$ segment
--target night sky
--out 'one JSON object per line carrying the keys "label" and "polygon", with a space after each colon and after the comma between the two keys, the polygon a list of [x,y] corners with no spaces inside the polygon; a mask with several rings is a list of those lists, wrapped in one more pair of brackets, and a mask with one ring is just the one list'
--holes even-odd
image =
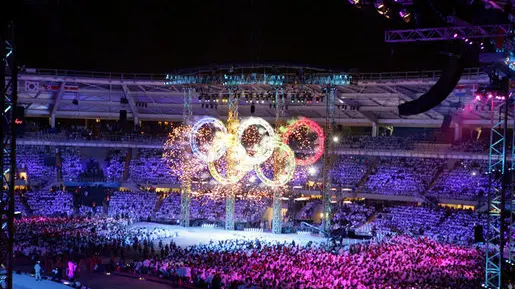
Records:
{"label": "night sky", "polygon": [[413,7],[420,13],[416,21],[406,25],[395,15],[388,21],[371,7],[359,9],[349,4],[347,0],[331,1],[320,0],[302,1],[269,1],[251,0],[229,1],[210,0],[158,1],[147,0],[121,1],[111,0],[93,1],[21,0],[21,16],[17,23],[17,42],[19,63],[30,67],[104,71],[149,72],[161,73],[184,68],[212,66],[223,64],[260,64],[273,63],[303,65],[343,70],[358,69],[362,71],[383,71],[429,69],[441,68],[445,59],[440,52],[446,49],[446,43],[401,44],[391,45],[384,43],[384,30],[390,28],[397,29],[439,25],[439,17],[422,6]]}

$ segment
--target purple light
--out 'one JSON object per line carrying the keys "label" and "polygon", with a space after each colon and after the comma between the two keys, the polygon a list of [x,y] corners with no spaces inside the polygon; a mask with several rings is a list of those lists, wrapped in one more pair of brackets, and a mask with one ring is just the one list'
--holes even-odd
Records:
{"label": "purple light", "polygon": [[453,37],[456,38],[457,38],[458,34],[456,32]]}

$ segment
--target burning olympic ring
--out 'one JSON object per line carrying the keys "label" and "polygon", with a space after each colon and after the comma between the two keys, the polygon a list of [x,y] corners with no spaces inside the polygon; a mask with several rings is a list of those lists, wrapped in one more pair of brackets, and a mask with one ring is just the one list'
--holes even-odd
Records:
{"label": "burning olympic ring", "polygon": [[282,142],[288,145],[289,138],[293,132],[297,129],[302,126],[306,126],[316,133],[318,137],[318,144],[315,148],[315,154],[305,159],[296,158],[296,164],[301,166],[305,166],[310,165],[314,163],[320,159],[324,152],[324,143],[325,137],[322,128],[315,122],[307,118],[301,118],[301,119],[292,124],[293,125],[288,126],[286,132],[282,136]]}

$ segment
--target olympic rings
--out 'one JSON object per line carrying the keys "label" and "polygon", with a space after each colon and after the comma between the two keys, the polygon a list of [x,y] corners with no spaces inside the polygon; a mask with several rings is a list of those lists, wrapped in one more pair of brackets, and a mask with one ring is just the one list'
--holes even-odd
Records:
{"label": "olympic rings", "polygon": [[325,137],[322,128],[315,122],[307,118],[302,118],[291,125],[287,127],[286,132],[282,136],[282,142],[287,145],[289,140],[290,135],[298,128],[302,126],[306,126],[308,127],[317,134],[319,144],[315,148],[315,154],[305,159],[296,158],[296,164],[302,166],[306,166],[315,163],[323,155],[324,151],[324,143]]}
{"label": "olympic rings", "polygon": [[256,153],[252,156],[248,155],[248,161],[253,165],[262,163],[268,159],[272,155],[274,148],[272,140],[276,137],[274,130],[270,124],[262,118],[251,117],[244,120],[240,125],[237,132],[237,137],[239,142],[241,143],[244,132],[251,126],[258,125],[263,127],[267,133],[268,133],[269,137],[263,137],[260,142],[258,149],[256,149]]}
{"label": "olympic rings", "polygon": [[261,181],[266,185],[275,187],[284,185],[290,181],[294,174],[295,170],[295,162],[296,162],[294,153],[289,146],[281,142],[278,141],[274,142],[275,147],[282,151],[286,153],[287,157],[286,161],[289,163],[286,165],[287,173],[278,176],[273,180],[266,177],[260,164],[257,164],[254,166],[256,174]]}
{"label": "olympic rings", "polygon": [[211,117],[206,117],[196,122],[191,131],[190,136],[190,145],[193,153],[200,159],[205,162],[211,162],[220,158],[224,154],[227,149],[227,147],[222,143],[220,139],[215,139],[213,147],[209,150],[209,154],[202,153],[198,147],[196,138],[198,131],[203,125],[208,124],[212,124],[216,128],[220,130],[222,135],[223,136],[227,135],[227,130],[224,124],[219,120],[215,118]]}
{"label": "olympic rings", "polygon": [[[200,120],[193,126],[190,136],[190,144],[192,151],[196,157],[207,163],[210,172],[213,178],[223,185],[233,184],[238,182],[244,177],[246,173],[254,169],[259,179],[267,186],[282,186],[289,182],[292,178],[295,171],[296,165],[308,165],[314,163],[322,156],[324,149],[324,136],[322,128],[315,122],[304,117],[288,127],[280,141],[273,128],[268,122],[261,118],[251,117],[242,121],[235,135],[229,133],[222,121],[212,117],[207,117]],[[307,126],[318,135],[318,141],[319,143],[315,149],[315,154],[307,159],[298,159],[288,144],[289,137],[299,126]],[[263,169],[260,165],[271,157],[276,148],[286,154],[286,158],[284,166],[285,172],[276,176],[273,180],[265,176]],[[212,145],[206,153],[201,152],[197,144],[197,135],[200,128],[209,123],[219,130]],[[265,132],[259,132],[262,137],[260,141],[253,150],[256,152],[253,156],[249,155],[246,149],[242,144],[243,135],[250,126],[259,126],[263,128]],[[224,177],[218,171],[215,165],[215,161],[221,158],[226,152],[231,159],[231,163],[236,165],[230,169],[235,173],[229,173]]]}

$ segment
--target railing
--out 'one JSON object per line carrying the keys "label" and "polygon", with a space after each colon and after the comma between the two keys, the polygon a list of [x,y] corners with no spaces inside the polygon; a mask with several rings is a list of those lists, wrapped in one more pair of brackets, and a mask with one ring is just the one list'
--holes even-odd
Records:
{"label": "railing", "polygon": [[304,226],[316,232],[318,232],[323,235],[326,236],[328,236],[328,233],[321,229],[306,222],[301,222],[301,226]]}
{"label": "railing", "polygon": [[[138,73],[126,73],[106,72],[86,71],[53,69],[27,68],[19,74],[28,76],[32,75],[45,76],[66,77],[98,79],[125,80],[162,81],[164,85],[166,79],[166,74]],[[379,81],[382,80],[409,80],[426,79],[437,80],[441,75],[441,70],[431,70],[427,71],[388,72],[370,73],[350,73],[354,80],[362,81],[373,80]],[[480,68],[466,68],[462,74],[462,78],[469,79],[482,76],[486,76],[485,72]]]}
{"label": "railing", "polygon": [[[361,73],[355,76],[354,75],[354,79],[361,80],[405,80],[428,79],[437,79],[441,77],[442,71],[440,70],[432,70],[430,71],[419,71],[397,72],[391,72],[369,73]],[[487,76],[485,72],[480,68],[466,68],[463,72],[461,77],[466,79],[470,79],[476,77]]]}
{"label": "railing", "polygon": [[22,75],[28,75],[51,76],[66,77],[89,78],[93,79],[98,78],[104,78],[122,80],[140,80],[161,81],[165,82],[166,74],[159,74],[137,73],[125,73],[107,72],[85,71],[74,70],[52,69],[26,68],[26,70],[19,73]]}

